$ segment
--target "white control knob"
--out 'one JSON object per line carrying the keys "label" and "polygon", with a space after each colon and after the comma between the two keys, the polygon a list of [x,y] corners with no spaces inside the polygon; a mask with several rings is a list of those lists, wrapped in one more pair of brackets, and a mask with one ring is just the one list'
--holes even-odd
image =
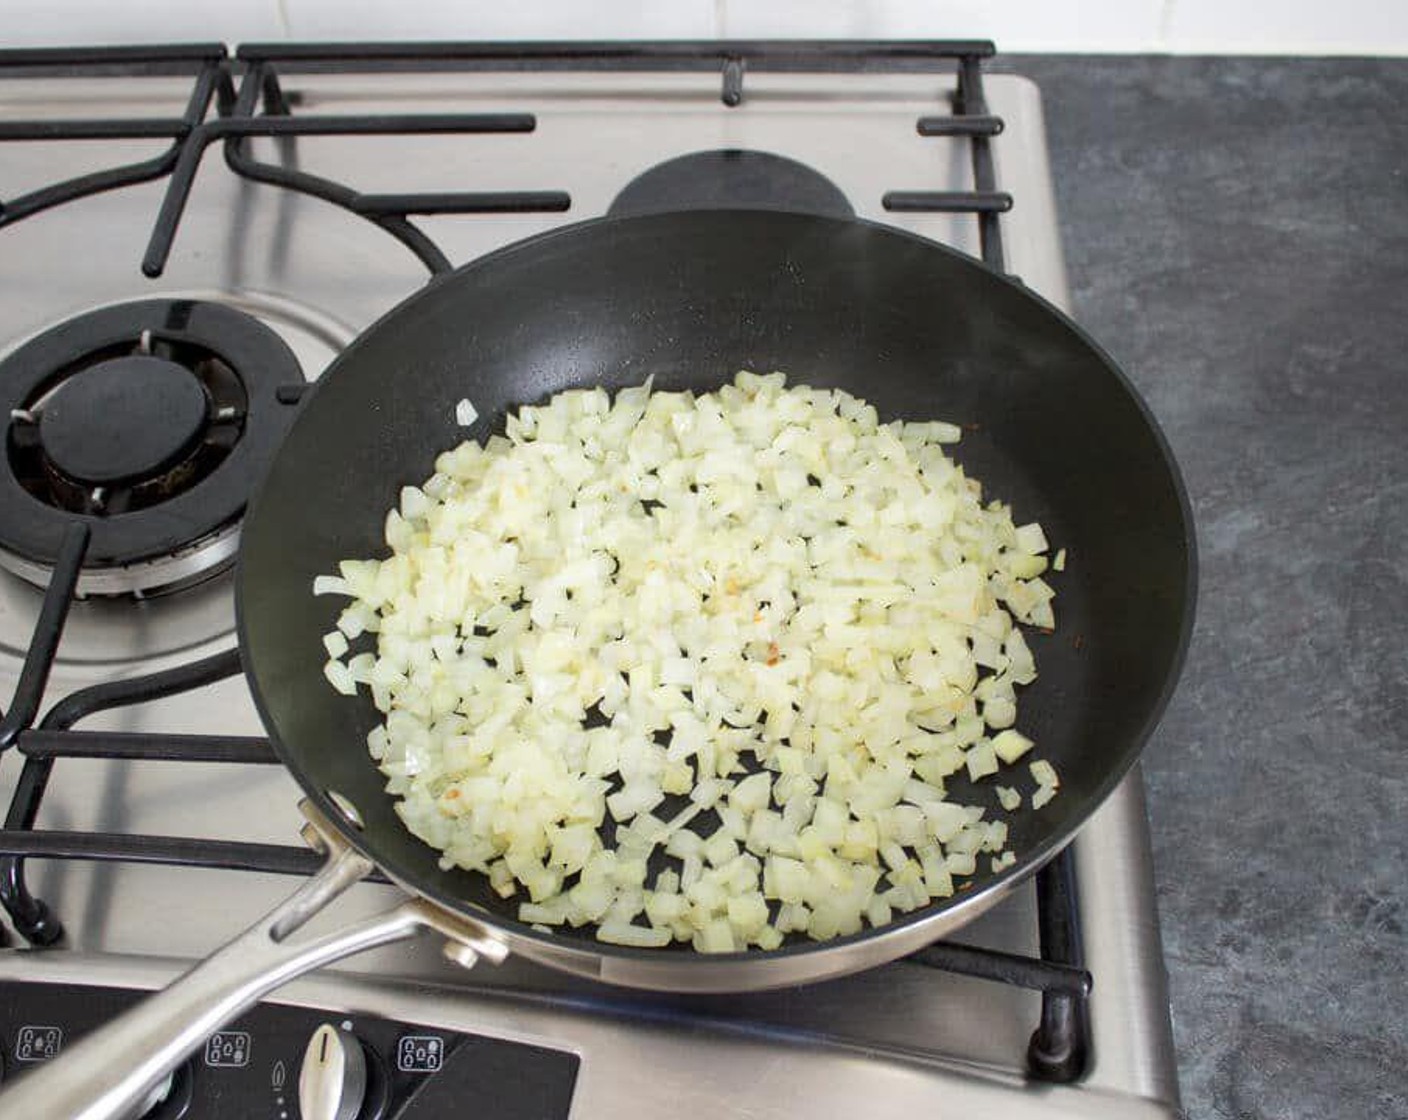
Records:
{"label": "white control knob", "polygon": [[299,1103],[302,1120],[355,1120],[362,1107],[367,1089],[367,1066],[365,1054],[359,1041],[350,1031],[325,1023],[313,1033],[303,1059],[299,1082]]}

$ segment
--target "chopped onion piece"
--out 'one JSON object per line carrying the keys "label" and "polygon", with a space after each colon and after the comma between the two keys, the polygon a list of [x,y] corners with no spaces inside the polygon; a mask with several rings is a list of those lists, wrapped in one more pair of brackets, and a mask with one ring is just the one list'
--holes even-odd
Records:
{"label": "chopped onion piece", "polygon": [[970,778],[975,781],[991,774],[997,773],[999,768],[997,756],[993,745],[988,742],[984,742],[970,749],[966,756],[966,764]]}
{"label": "chopped onion piece", "polygon": [[1036,554],[1046,552],[1049,546],[1043,530],[1040,524],[1034,522],[1016,528],[1014,536],[1017,549],[1030,554]]}
{"label": "chopped onion piece", "polygon": [[1011,729],[1000,731],[991,741],[993,749],[1002,762],[1010,764],[1015,762],[1032,748],[1034,744],[1032,740]]}
{"label": "chopped onion piece", "polygon": [[1029,770],[1033,778],[1039,786],[1046,786],[1055,787],[1059,786],[1059,778],[1055,769],[1050,762],[1043,759],[1037,759],[1030,763]]}
{"label": "chopped onion piece", "polygon": [[638,926],[630,923],[606,921],[601,924],[596,935],[598,940],[610,944],[643,948],[659,948],[668,945],[674,939],[670,929]]}
{"label": "chopped onion piece", "polygon": [[335,659],[329,659],[324,666],[324,675],[335,690],[344,695],[355,695],[356,689],[356,684],[348,667],[340,661]]}

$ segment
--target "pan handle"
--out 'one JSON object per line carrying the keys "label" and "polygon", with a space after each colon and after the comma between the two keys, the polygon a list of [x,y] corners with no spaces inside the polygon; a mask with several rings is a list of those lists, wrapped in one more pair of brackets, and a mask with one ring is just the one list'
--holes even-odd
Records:
{"label": "pan handle", "polygon": [[374,864],[346,842],[309,802],[301,806],[311,822],[304,835],[328,855],[323,867],[283,903],[174,982],[68,1048],[62,1057],[30,1071],[0,1094],[0,1116],[45,1120],[125,1120],[141,1107],[165,1077],[215,1031],[271,991],[302,974],[367,949],[407,938],[427,927],[448,937],[447,954],[466,967],[481,957],[498,964],[508,954],[504,944],[479,926],[417,899],[408,900],[379,915],[315,938],[293,943],[289,937],[348,888],[372,872]]}

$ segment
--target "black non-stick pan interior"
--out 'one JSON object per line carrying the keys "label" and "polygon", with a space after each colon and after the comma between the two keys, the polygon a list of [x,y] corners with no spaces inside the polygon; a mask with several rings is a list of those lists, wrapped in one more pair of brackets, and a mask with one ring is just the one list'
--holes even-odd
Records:
{"label": "black non-stick pan interior", "polygon": [[[760,212],[694,212],[585,223],[509,248],[438,281],[393,311],[358,340],[309,393],[245,524],[238,587],[242,649],[256,698],[283,760],[315,797],[334,789],[354,802],[366,821],[360,843],[395,879],[451,907],[485,910],[534,938],[480,875],[438,869],[437,854],[403,829],[364,744],[378,717],[368,699],[337,696],[322,676],[322,635],[332,629],[342,601],[310,593],[315,575],[336,572],[339,559],[384,554],[383,521],[401,486],[428,478],[438,451],[501,427],[505,411],[573,386],[634,386],[653,374],[657,388],[713,390],[740,369],[785,371],[794,382],[844,388],[873,402],[884,418],[947,419],[969,427],[955,457],[996,496],[1013,502],[1018,521],[1041,520],[1054,546],[1068,549],[1068,569],[1048,577],[1057,590],[1055,634],[1029,634],[1041,678],[1019,695],[1020,726],[1059,770],[1062,792],[1045,808],[1010,820],[1019,875],[1069,837],[1129,768],[1162,709],[1181,660],[1192,610],[1191,528],[1185,495],[1162,437],[1128,383],[1094,345],[1048,304],[959,254],[885,227],[822,217]],[[456,426],[455,403],[470,399],[481,418],[469,432]],[[610,954],[587,930],[553,934]],[[991,802],[990,780],[971,795]]]}

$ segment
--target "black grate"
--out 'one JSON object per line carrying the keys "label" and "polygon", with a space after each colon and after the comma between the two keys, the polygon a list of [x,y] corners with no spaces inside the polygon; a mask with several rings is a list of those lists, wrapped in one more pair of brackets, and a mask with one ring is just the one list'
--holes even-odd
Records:
{"label": "black grate", "polygon": [[[982,65],[994,52],[987,42],[734,42],[291,45],[244,46],[232,60],[221,46],[0,51],[0,78],[191,76],[192,86],[184,114],[172,118],[0,121],[0,140],[168,139],[171,145],[161,155],[44,187],[0,203],[0,227],[86,195],[165,177],[169,182],[140,268],[149,277],[160,275],[176,236],[188,193],[205,151],[219,140],[229,169],[246,178],[321,198],[371,221],[401,242],[435,274],[452,267],[442,251],[411,220],[412,215],[566,211],[572,199],[565,190],[370,195],[298,169],[261,162],[249,154],[247,140],[258,136],[513,133],[534,130],[532,113],[327,116],[300,114],[280,75],[482,70],[717,72],[723,107],[744,105],[748,72],[956,72],[956,91],[947,110],[915,121],[918,137],[967,137],[971,148],[973,187],[965,191],[891,190],[881,200],[886,210],[971,213],[978,224],[982,258],[990,268],[1005,268],[999,215],[1012,208],[1012,196],[996,189],[990,142],[1004,126],[985,106]],[[237,650],[154,674],[85,688],[62,699],[35,723],[88,545],[89,530],[77,519],[66,533],[10,708],[0,720],[0,753],[14,746],[25,760],[0,836],[0,899],[21,936],[36,946],[55,945],[64,935],[60,918],[28,891],[24,871],[26,858],[125,861],[307,875],[320,859],[306,848],[188,838],[38,830],[34,826],[57,761],[67,757],[276,764],[277,758],[264,740],[216,735],[139,735],[74,731],[76,723],[98,711],[145,702],[205,685],[240,672]],[[1089,1048],[1087,997],[1093,980],[1083,966],[1072,863],[1068,852],[1037,875],[1042,957],[1032,958],[948,943],[929,945],[911,959],[932,967],[1042,992],[1042,1012],[1028,1052],[1032,1075],[1052,1081],[1076,1081],[1084,1071]]]}
{"label": "black grate", "polygon": [[1004,261],[997,215],[1012,208],[1012,196],[995,189],[989,138],[1001,132],[1002,121],[988,114],[982,88],[982,63],[993,54],[992,44],[980,41],[888,42],[800,41],[245,45],[232,60],[221,46],[0,50],[0,79],[68,75],[112,78],[193,74],[193,89],[180,118],[17,120],[0,122],[0,140],[57,141],[113,139],[170,139],[171,146],[157,157],[66,180],[0,203],[0,227],[83,196],[165,177],[169,182],[140,266],[148,277],[158,277],[166,265],[192,184],[207,148],[222,141],[228,168],[244,178],[317,197],[363,217],[403,243],[434,274],[452,267],[442,250],[411,220],[412,215],[565,212],[572,206],[571,194],[561,189],[369,194],[303,170],[257,160],[248,151],[249,138],[323,135],[502,134],[533,132],[537,123],[532,113],[317,115],[297,112],[296,98],[285,94],[280,76],[307,73],[366,74],[481,70],[718,72],[721,102],[730,109],[744,105],[748,72],[957,72],[957,87],[948,113],[919,118],[915,130],[920,137],[964,136],[971,140],[975,188],[970,191],[892,190],[882,196],[885,210],[971,213],[977,217],[983,261],[1000,270]]}
{"label": "black grate", "polygon": [[157,157],[113,167],[49,185],[0,203],[0,227],[64,203],[101,192],[161,178],[172,174],[190,137],[208,115],[213,99],[223,114],[234,101],[234,89],[223,45],[182,47],[0,50],[0,77],[92,76],[114,78],[193,75],[193,87],[182,116],[171,118],[35,120],[0,120],[0,141],[31,141],[169,139],[171,145]]}

